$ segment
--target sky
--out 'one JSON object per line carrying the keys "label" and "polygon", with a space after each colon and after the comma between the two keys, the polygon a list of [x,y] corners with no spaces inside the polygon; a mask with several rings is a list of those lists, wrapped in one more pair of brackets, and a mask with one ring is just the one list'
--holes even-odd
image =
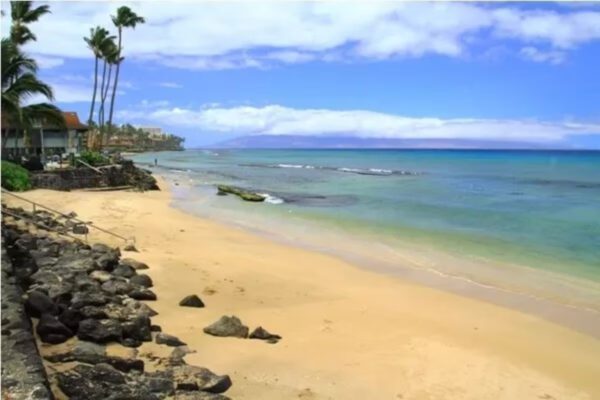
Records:
{"label": "sky", "polygon": [[[332,135],[368,138],[451,139],[502,140],[542,144],[546,147],[600,148],[600,3],[509,3],[305,2],[50,2],[51,13],[30,26],[39,39],[24,47],[40,64],[40,76],[54,87],[56,102],[63,110],[76,111],[84,122],[88,118],[93,85],[94,58],[83,39],[97,24],[117,33],[110,19],[120,5],[127,5],[147,22],[124,32],[121,76],[116,99],[116,122],[158,127],[186,138],[186,147],[198,147],[245,135]],[[10,12],[2,20],[3,37],[9,32]],[[2,10],[7,10],[8,2],[2,1]]]}

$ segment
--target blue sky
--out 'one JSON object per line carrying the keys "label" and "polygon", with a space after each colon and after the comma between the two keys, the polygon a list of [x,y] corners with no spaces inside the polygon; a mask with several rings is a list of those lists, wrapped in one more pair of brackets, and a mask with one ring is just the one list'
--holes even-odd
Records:
{"label": "blue sky", "polygon": [[[109,17],[119,5],[126,4],[147,19],[147,23],[125,33],[121,83],[117,95],[117,122],[160,127],[186,138],[187,147],[200,146],[242,135],[343,135],[372,138],[445,138],[519,141],[558,146],[600,148],[600,7],[594,4],[520,3],[392,3],[388,2],[350,3],[117,3],[51,3],[52,14],[31,26],[39,41],[25,47],[40,63],[42,77],[54,86],[58,105],[87,119],[92,89],[93,58],[82,39],[93,25],[102,25],[114,31]],[[4,19],[1,30],[5,36],[8,25]]]}

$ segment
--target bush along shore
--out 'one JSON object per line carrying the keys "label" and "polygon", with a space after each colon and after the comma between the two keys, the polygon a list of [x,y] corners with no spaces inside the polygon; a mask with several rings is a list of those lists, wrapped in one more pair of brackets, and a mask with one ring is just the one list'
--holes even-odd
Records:
{"label": "bush along shore", "polygon": [[[120,250],[101,244],[88,245],[79,241],[52,237],[53,233],[42,230],[30,230],[21,219],[8,216],[2,220],[2,356],[2,397],[14,399],[39,399],[66,398],[77,400],[124,399],[137,400],[172,399],[228,399],[223,393],[233,384],[228,375],[219,375],[206,368],[186,364],[184,357],[190,351],[182,341],[153,324],[151,318],[157,314],[145,301],[156,300],[157,296],[152,290],[153,280],[142,271],[149,266],[132,259],[121,258]],[[206,328],[208,335],[248,337],[248,329],[236,317],[224,319]],[[168,350],[164,355],[138,354],[137,348],[151,340]],[[281,338],[258,327],[249,337],[274,343]],[[201,308],[205,305],[197,296],[191,295],[182,299],[180,306]],[[4,208],[13,215],[29,214],[21,209]],[[120,350],[116,355],[112,350],[116,345]],[[38,218],[30,213],[29,219]]]}

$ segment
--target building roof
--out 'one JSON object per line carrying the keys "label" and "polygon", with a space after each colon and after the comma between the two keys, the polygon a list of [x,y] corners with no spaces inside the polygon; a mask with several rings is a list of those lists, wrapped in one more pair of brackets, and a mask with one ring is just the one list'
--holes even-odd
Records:
{"label": "building roof", "polygon": [[78,115],[76,112],[63,112],[67,128],[69,129],[84,130],[88,130],[88,126],[80,122]]}
{"label": "building roof", "polygon": [[[89,129],[89,127],[81,122],[76,112],[63,112],[64,117],[67,129],[72,129],[80,131],[85,131]],[[4,114],[2,114],[2,118],[1,120],[3,129],[9,129],[14,127],[10,121],[6,119]],[[48,124],[44,124],[43,128],[52,129],[56,129],[56,127]]]}

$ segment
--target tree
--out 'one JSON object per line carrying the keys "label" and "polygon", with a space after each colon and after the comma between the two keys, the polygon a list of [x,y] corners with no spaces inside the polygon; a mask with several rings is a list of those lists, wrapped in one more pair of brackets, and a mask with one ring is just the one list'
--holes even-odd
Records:
{"label": "tree", "polygon": [[[34,122],[41,121],[49,122],[59,126],[65,126],[64,117],[60,109],[50,103],[44,103],[25,105],[23,104],[33,96],[40,95],[51,101],[53,100],[53,93],[51,87],[38,79],[36,75],[38,67],[34,60],[26,56],[12,40],[3,37],[1,45],[2,58],[1,62],[2,78],[2,88],[1,107],[4,114],[10,124],[24,130],[33,127]],[[3,146],[7,145],[5,140]]]}
{"label": "tree", "polygon": [[32,1],[11,1],[11,16],[12,22],[10,34],[10,37],[13,43],[17,45],[21,45],[29,41],[35,41],[36,37],[30,30],[27,25],[28,24],[38,21],[39,18],[45,14],[50,13],[49,5],[44,5],[32,8]]}
{"label": "tree", "polygon": [[127,6],[118,7],[116,16],[111,16],[113,23],[118,28],[118,61],[116,65],[116,71],[110,106],[109,121],[108,119],[109,129],[112,124],[112,120],[114,108],[115,98],[117,90],[120,68],[122,57],[121,59],[122,45],[122,32],[123,28],[131,28],[135,29],[136,25],[145,23],[145,19],[137,15]]}
{"label": "tree", "polygon": [[[103,75],[100,90],[100,107],[98,115],[98,124],[101,130],[104,128],[105,102],[107,96],[111,81],[112,66],[117,53],[117,47],[112,38],[104,42],[101,48],[101,57],[103,60]],[[107,80],[106,71],[107,64],[109,67],[109,75]]]}
{"label": "tree", "polygon": [[107,30],[99,26],[90,29],[90,36],[83,38],[94,55],[95,60],[94,77],[94,86],[90,111],[88,119],[88,123],[92,122],[94,113],[98,79],[98,68],[99,60],[102,56],[102,49],[107,46],[107,42],[114,40],[115,36],[110,36]]}

